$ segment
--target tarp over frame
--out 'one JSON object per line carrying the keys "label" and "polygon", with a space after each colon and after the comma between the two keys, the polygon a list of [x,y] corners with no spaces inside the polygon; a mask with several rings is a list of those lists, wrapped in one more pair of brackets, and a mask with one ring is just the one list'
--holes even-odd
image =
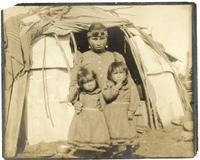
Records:
{"label": "tarp over frame", "polygon": [[[145,68],[157,71],[158,67],[151,64],[154,56],[158,57],[158,55],[165,58],[164,52],[161,52],[156,44],[151,41],[151,37],[145,36],[141,30],[135,27],[133,23],[123,18],[118,17],[115,12],[110,12],[96,7],[76,6],[66,6],[62,7],[60,6],[54,7],[39,7],[29,13],[29,14],[12,17],[4,24],[5,58],[5,96],[5,108],[6,112],[5,121],[6,121],[5,126],[6,130],[5,135],[5,140],[9,140],[9,146],[5,145],[5,155],[9,157],[14,156],[16,152],[17,142],[16,138],[19,137],[9,134],[13,130],[13,126],[15,126],[16,135],[20,134],[19,133],[21,119],[24,103],[25,95],[24,93],[20,99],[15,98],[19,91],[14,89],[14,86],[17,85],[19,89],[26,87],[26,83],[19,83],[19,80],[26,81],[24,76],[27,76],[33,63],[31,55],[32,45],[35,42],[40,38],[46,35],[68,35],[72,32],[76,32],[84,30],[87,30],[90,24],[96,22],[100,22],[104,23],[106,27],[112,27],[116,26],[125,28],[132,27],[142,34],[142,40],[144,39],[145,43],[152,48],[155,55],[151,54],[139,55],[135,57],[147,57],[139,62],[142,67],[149,66]],[[160,73],[168,72],[175,74],[166,59],[161,58],[163,65],[166,70],[159,70]],[[180,93],[175,96],[181,96],[182,107],[190,108],[185,98]],[[178,85],[178,91],[181,91],[181,86],[177,78],[173,78],[174,84]],[[148,70],[144,70],[141,72],[143,79],[147,78],[148,74]],[[154,115],[152,118],[156,117],[157,112],[154,106],[154,112],[148,114]],[[149,78],[152,84],[156,81]],[[151,97],[148,105],[151,105]],[[147,94],[151,94],[151,92],[147,92]],[[133,40],[137,42],[140,40]],[[136,43],[129,43],[133,45]],[[148,87],[148,80],[146,85]],[[12,100],[16,102],[11,103]],[[15,114],[13,117],[13,110]],[[155,68],[148,68],[153,67]]]}
{"label": "tarp over frame", "polygon": [[[5,104],[5,121],[4,125],[5,131],[5,157],[12,157],[15,155],[17,148],[17,143],[20,127],[25,97],[26,93],[19,95],[19,90],[27,87],[25,77],[29,71],[32,64],[31,49],[33,43],[46,34],[50,34],[51,33],[59,35],[66,35],[73,31],[75,32],[81,30],[87,30],[90,23],[102,21],[105,25],[114,26],[118,26],[130,23],[126,20],[113,16],[109,12],[105,12],[101,9],[95,8],[95,13],[93,8],[90,9],[86,7],[70,6],[71,7],[66,6],[64,7],[39,7],[27,14],[19,15],[14,17],[10,17],[5,23],[4,27],[5,61]],[[16,135],[14,137],[12,133],[14,128]],[[20,99],[13,98],[17,96],[21,96]],[[17,86],[18,90],[14,90],[15,86]],[[82,23],[87,21],[87,23]]]}
{"label": "tarp over frame", "polygon": [[[31,71],[29,72],[28,81],[27,92],[25,100],[26,120],[26,140],[29,145],[32,145],[40,143],[44,143],[62,141],[66,141],[68,131],[74,112],[73,106],[69,103],[67,103],[67,96],[69,92],[70,75],[67,66],[68,62],[71,69],[73,66],[73,55],[71,51],[69,37],[68,35],[61,38],[56,39],[50,36],[46,36],[37,41],[33,46],[32,51],[32,62]],[[65,59],[65,54],[68,60],[66,63]],[[61,47],[63,48],[64,52],[59,48]],[[58,42],[60,45],[59,47]]]}

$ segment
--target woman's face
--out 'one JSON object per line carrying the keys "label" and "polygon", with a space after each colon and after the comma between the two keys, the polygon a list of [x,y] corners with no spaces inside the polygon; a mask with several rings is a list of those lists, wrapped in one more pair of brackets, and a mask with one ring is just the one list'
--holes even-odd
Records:
{"label": "woman's face", "polygon": [[113,71],[111,74],[113,81],[117,83],[121,83],[125,81],[126,77],[126,72],[124,71]]}
{"label": "woman's face", "polygon": [[105,49],[107,42],[107,37],[103,36],[101,37],[91,37],[89,38],[89,42],[91,49],[98,53],[104,52],[105,50]]}
{"label": "woman's face", "polygon": [[85,83],[83,83],[83,87],[86,91],[90,91],[90,92],[95,90],[96,86],[96,81],[94,80],[90,81],[89,81]]}

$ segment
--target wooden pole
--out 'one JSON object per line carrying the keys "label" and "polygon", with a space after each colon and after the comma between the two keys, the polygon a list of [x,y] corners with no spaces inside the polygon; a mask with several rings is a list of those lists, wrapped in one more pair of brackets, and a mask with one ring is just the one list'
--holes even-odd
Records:
{"label": "wooden pole", "polygon": [[25,96],[26,92],[27,82],[27,74],[29,73],[25,73],[25,74],[14,81],[13,88],[10,105],[10,109],[9,110],[7,123],[5,133],[5,150],[4,155],[6,158],[10,158],[15,156],[17,150],[17,146],[20,128],[22,116],[24,105]]}
{"label": "wooden pole", "polygon": [[[147,108],[150,128],[155,129],[154,123],[153,120],[153,116],[152,116],[153,114],[150,101],[150,98],[148,94],[149,93],[148,90],[147,83],[146,81],[144,68],[140,65],[142,62],[140,58],[139,58],[137,54],[140,54],[138,49],[137,46],[131,46],[136,44],[132,44],[135,43],[131,41],[130,38],[130,37],[127,32],[125,28],[121,28],[125,35],[125,37],[130,46],[132,54],[134,58],[140,74],[144,88],[145,91],[146,101]],[[136,53],[137,52],[139,53]]]}

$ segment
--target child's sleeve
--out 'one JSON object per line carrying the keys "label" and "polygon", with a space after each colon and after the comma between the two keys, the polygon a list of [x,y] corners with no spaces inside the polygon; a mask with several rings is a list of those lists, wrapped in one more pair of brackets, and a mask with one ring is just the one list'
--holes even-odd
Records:
{"label": "child's sleeve", "polygon": [[73,68],[71,69],[70,76],[70,81],[69,92],[68,99],[73,105],[78,99],[79,93],[79,89],[77,81],[77,75],[79,70],[80,70],[83,57],[82,56],[80,52],[78,52],[74,57]]}
{"label": "child's sleeve", "polygon": [[104,87],[102,91],[103,97],[104,98],[106,102],[110,102],[118,96],[119,92],[119,88],[117,87],[113,84],[109,82],[108,82],[106,86],[107,87]]}

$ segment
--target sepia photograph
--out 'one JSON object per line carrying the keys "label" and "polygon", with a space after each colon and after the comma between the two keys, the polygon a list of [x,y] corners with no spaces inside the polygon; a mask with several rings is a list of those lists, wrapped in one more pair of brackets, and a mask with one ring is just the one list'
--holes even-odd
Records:
{"label": "sepia photograph", "polygon": [[197,65],[196,5],[190,2],[178,3],[167,2],[169,3],[72,3],[33,3],[21,4],[1,10],[1,37],[2,51],[1,55],[2,67],[2,154],[5,159],[67,159],[76,158],[94,159],[177,158],[193,158],[197,153]]}

